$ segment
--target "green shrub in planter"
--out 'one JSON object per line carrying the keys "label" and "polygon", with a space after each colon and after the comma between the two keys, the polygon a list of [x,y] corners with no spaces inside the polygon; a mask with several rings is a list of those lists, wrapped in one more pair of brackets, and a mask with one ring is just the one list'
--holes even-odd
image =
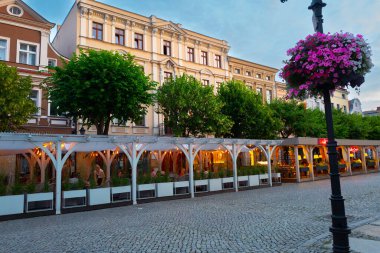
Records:
{"label": "green shrub in planter", "polygon": [[25,187],[25,192],[29,194],[37,192],[36,191],[36,183],[33,181],[29,182]]}
{"label": "green shrub in planter", "polygon": [[224,178],[225,176],[225,169],[220,169],[218,172],[219,179],[220,178]]}
{"label": "green shrub in planter", "polygon": [[19,195],[24,193],[24,189],[23,185],[19,183],[16,183],[12,186],[11,191],[12,195]]}
{"label": "green shrub in planter", "polygon": [[163,176],[159,171],[154,179],[155,183],[161,183],[170,182],[171,180],[168,174],[166,172]]}

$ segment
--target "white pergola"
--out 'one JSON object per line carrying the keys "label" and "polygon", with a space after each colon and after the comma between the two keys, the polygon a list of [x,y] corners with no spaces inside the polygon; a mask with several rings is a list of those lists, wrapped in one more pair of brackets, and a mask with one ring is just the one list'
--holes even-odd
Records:
{"label": "white pergola", "polygon": [[[133,204],[137,204],[137,165],[140,158],[144,151],[163,151],[177,149],[181,150],[187,159],[189,166],[189,184],[190,194],[193,199],[194,195],[194,175],[193,170],[194,164],[194,160],[199,151],[204,150],[216,150],[221,147],[227,150],[231,157],[233,164],[234,191],[238,191],[237,163],[237,159],[240,152],[246,152],[255,148],[261,149],[268,162],[268,177],[269,185],[272,186],[271,163],[270,161],[276,147],[282,144],[282,140],[262,140],[240,139],[200,138],[185,138],[165,137],[143,136],[107,136],[85,135],[44,135],[32,134],[0,133],[0,154],[30,153],[34,155],[33,148],[40,148],[48,157],[38,161],[41,167],[46,166],[50,159],[54,166],[56,173],[56,214],[60,214],[61,210],[61,193],[62,169],[65,162],[73,152],[99,152],[106,164],[108,177],[111,163],[115,155],[111,155],[111,150],[119,149],[127,156],[132,168],[132,198]],[[104,155],[101,151],[106,151]]]}

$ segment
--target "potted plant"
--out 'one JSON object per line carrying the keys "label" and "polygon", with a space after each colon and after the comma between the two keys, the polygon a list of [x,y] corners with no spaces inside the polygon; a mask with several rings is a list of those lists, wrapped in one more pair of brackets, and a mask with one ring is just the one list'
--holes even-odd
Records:
{"label": "potted plant", "polygon": [[246,167],[240,167],[237,172],[238,174],[238,181],[239,187],[245,187],[249,186],[249,185],[248,168]]}
{"label": "potted plant", "polygon": [[10,193],[9,191],[10,187],[7,183],[7,177],[4,175],[0,174],[0,216],[6,215],[19,214],[24,212],[24,196],[22,186],[19,184],[14,184],[18,186],[12,187]]}
{"label": "potted plant", "polygon": [[111,189],[112,197],[111,201],[113,202],[117,202],[129,200],[132,198],[130,198],[131,192],[130,179],[126,177],[124,177],[122,173],[118,175],[113,175],[112,179],[111,180]]}
{"label": "potted plant", "polygon": [[249,177],[248,175],[249,182],[249,186],[259,186],[260,182],[259,176],[260,172],[260,169],[258,167],[252,166],[250,167],[249,167],[248,171]]}
{"label": "potted plant", "polygon": [[157,193],[157,197],[162,197],[173,196],[174,194],[174,185],[170,177],[169,178],[169,173],[167,173],[163,171],[160,172],[162,173],[157,173],[155,180],[157,189],[156,188]]}
{"label": "potted plant", "polygon": [[300,40],[295,47],[288,50],[287,54],[291,58],[286,61],[280,75],[287,83],[288,93],[288,98],[295,98],[304,99],[310,97],[323,97],[326,91],[332,91],[339,88],[345,89],[349,85],[357,90],[364,81],[364,75],[368,73],[373,66],[371,59],[371,53],[369,45],[364,39],[362,35],[354,35],[350,33],[342,33],[328,34],[316,33],[307,36],[305,40]]}
{"label": "potted plant", "polygon": [[234,180],[232,170],[227,169],[229,168],[223,168],[225,169],[221,169],[223,174],[222,182],[223,186],[222,184],[223,189],[232,189],[234,186]]}
{"label": "potted plant", "polygon": [[33,179],[24,187],[24,191],[27,193],[26,200],[26,212],[41,211],[49,210],[53,210],[53,205],[54,193],[52,192],[36,192],[36,184]]}
{"label": "potted plant", "polygon": [[65,208],[77,207],[86,205],[86,200],[87,196],[86,185],[83,179],[79,177],[77,182],[72,182],[67,178],[62,185],[63,191],[62,195],[63,199],[62,207]]}
{"label": "potted plant", "polygon": [[328,171],[328,165],[324,162],[319,162],[321,163],[317,163],[316,166],[316,170],[317,172],[321,172]]}
{"label": "potted plant", "polygon": [[374,159],[370,159],[366,160],[367,169],[368,168],[375,168],[375,165],[376,163]]}
{"label": "potted plant", "polygon": [[200,172],[195,172],[194,175],[194,184],[195,192],[204,192],[208,191],[209,182],[207,178],[208,178],[207,173],[209,172],[205,173],[204,171]]}
{"label": "potted plant", "polygon": [[222,189],[222,177],[220,177],[221,174],[213,172],[209,172],[209,191],[221,191]]}
{"label": "potted plant", "polygon": [[153,179],[150,174],[145,174],[141,172],[138,176],[137,181],[138,184],[137,187],[138,198],[141,199],[148,198],[152,198],[156,197],[156,185],[154,181],[154,177]]}

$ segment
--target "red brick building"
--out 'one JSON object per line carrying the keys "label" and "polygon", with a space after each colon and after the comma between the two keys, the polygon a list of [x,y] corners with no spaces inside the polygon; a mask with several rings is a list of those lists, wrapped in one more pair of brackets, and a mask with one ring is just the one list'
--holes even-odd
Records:
{"label": "red brick building", "polygon": [[49,72],[47,70],[47,66],[53,66],[60,65],[62,57],[51,45],[49,39],[51,30],[55,25],[45,19],[22,1],[20,0],[0,0],[0,62],[5,62],[7,65],[17,67],[19,74],[23,76],[31,76],[34,85],[30,97],[36,104],[38,111],[27,123],[19,129],[20,132],[55,133],[67,134],[72,132],[72,120],[55,115],[54,109],[46,98],[46,94],[39,86],[42,80],[49,76]]}

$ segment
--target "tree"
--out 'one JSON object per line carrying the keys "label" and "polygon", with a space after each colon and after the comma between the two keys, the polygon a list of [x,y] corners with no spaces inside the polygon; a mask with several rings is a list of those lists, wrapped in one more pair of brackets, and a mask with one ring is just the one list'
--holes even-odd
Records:
{"label": "tree", "polygon": [[219,89],[218,94],[219,98],[225,104],[222,108],[222,113],[226,115],[232,119],[233,123],[230,133],[225,133],[223,137],[260,139],[267,139],[276,138],[276,133],[281,125],[281,123],[274,117],[272,112],[262,101],[262,97],[246,87],[242,82],[234,80],[222,84]]}
{"label": "tree", "polygon": [[200,81],[191,76],[184,74],[182,76],[166,81],[157,91],[156,98],[159,106],[156,112],[163,114],[165,118],[165,125],[171,128],[175,136],[180,136],[184,137],[193,136],[202,136],[206,134],[214,134],[219,135],[228,131],[232,124],[228,117],[220,113],[220,111],[223,105],[213,93],[213,86],[203,86]]}
{"label": "tree", "polygon": [[275,116],[282,122],[282,126],[279,132],[282,138],[287,138],[292,135],[298,137],[323,137],[326,133],[325,127],[323,123],[324,121],[324,113],[317,109],[306,109],[304,104],[294,100],[275,99],[277,100],[273,100],[269,106],[274,112]]}
{"label": "tree", "polygon": [[119,126],[129,120],[134,121],[138,121],[146,112],[148,106],[152,104],[153,100],[153,91],[156,85],[145,74],[142,68],[134,62],[134,58],[131,54],[124,55],[117,52],[89,50],[85,52],[81,51],[79,55],[74,54],[68,63],[63,63],[63,67],[55,67],[55,72],[45,82],[48,88],[49,97],[57,107],[57,112],[66,114],[69,116],[82,119],[85,126],[89,127],[95,124],[98,135],[107,135],[111,121],[117,118]]}
{"label": "tree", "polygon": [[372,116],[370,117],[365,117],[364,116],[363,121],[367,123],[369,127],[367,138],[367,139],[374,140],[380,140],[380,116]]}
{"label": "tree", "polygon": [[23,124],[25,124],[32,114],[36,113],[37,109],[33,101],[29,98],[32,88],[32,81],[30,77],[21,77],[19,76],[15,67],[8,67],[5,63],[0,63],[0,128],[0,132],[13,131]]}

